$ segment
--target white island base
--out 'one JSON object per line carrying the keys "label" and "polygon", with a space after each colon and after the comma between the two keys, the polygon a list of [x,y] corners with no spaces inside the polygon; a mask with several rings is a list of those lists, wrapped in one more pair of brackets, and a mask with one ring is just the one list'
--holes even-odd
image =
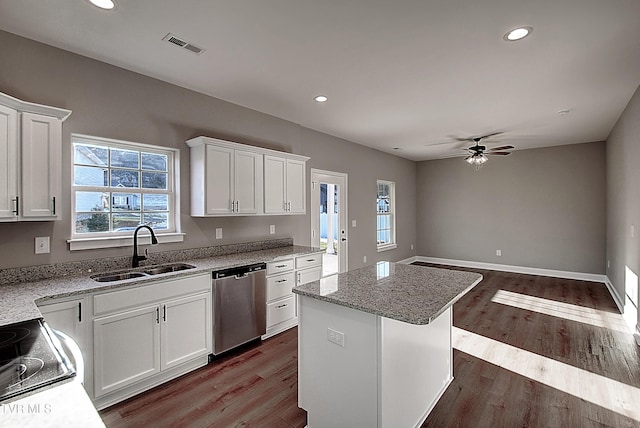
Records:
{"label": "white island base", "polygon": [[[424,325],[410,324],[309,297],[299,294],[299,406],[307,411],[307,428],[377,427],[382,428],[413,427],[420,426],[453,379],[452,372],[452,345],[451,340],[452,310],[450,306],[431,323]],[[343,334],[343,346],[336,343],[340,341]]]}

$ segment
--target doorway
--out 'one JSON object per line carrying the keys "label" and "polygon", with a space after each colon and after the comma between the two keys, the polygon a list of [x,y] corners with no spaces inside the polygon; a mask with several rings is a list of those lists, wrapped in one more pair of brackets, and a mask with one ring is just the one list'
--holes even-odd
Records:
{"label": "doorway", "polygon": [[347,247],[347,174],[315,169],[311,169],[311,192],[312,196],[311,205],[311,244],[324,250],[323,255],[323,277],[330,275],[347,271],[348,252]]}

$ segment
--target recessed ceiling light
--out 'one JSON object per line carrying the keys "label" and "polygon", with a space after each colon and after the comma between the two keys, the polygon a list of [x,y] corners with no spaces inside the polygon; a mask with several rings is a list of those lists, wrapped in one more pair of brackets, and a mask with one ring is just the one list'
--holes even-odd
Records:
{"label": "recessed ceiling light", "polygon": [[327,97],[323,95],[319,95],[315,97],[314,96],[314,100],[319,103],[323,103],[327,101],[328,101],[328,97]]}
{"label": "recessed ceiling light", "polygon": [[519,27],[511,30],[506,33],[503,37],[505,41],[515,41],[520,40],[531,34],[534,28],[527,26]]}
{"label": "recessed ceiling light", "polygon": [[106,10],[111,10],[115,9],[116,5],[115,1],[113,0],[88,0],[90,3],[99,8]]}

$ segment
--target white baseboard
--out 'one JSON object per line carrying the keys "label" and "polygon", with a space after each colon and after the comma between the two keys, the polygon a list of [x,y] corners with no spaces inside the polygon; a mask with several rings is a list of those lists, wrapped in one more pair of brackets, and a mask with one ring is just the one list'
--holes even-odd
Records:
{"label": "white baseboard", "polygon": [[612,283],[609,278],[605,274],[605,280],[604,282],[608,290],[614,301],[620,312],[620,313],[624,313],[624,303],[615,289]]}
{"label": "white baseboard", "polygon": [[595,282],[605,282],[606,275],[555,270],[527,267],[478,262],[429,257],[417,256],[415,261],[455,266],[475,268],[509,272],[560,278],[580,280]]}
{"label": "white baseboard", "polygon": [[395,263],[406,264],[410,264],[416,261],[418,261],[418,257],[416,256],[415,256],[402,260],[398,261]]}

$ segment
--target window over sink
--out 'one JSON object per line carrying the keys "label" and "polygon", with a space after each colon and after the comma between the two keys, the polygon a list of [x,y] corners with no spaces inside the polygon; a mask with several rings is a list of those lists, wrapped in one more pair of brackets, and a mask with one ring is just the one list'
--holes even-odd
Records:
{"label": "window over sink", "polygon": [[176,191],[179,186],[176,165],[179,161],[179,151],[165,147],[73,134],[72,139],[73,170],[72,177],[72,237],[69,241],[71,250],[130,245],[130,239],[137,226],[146,224],[153,228],[160,242],[175,242],[181,240]]}

